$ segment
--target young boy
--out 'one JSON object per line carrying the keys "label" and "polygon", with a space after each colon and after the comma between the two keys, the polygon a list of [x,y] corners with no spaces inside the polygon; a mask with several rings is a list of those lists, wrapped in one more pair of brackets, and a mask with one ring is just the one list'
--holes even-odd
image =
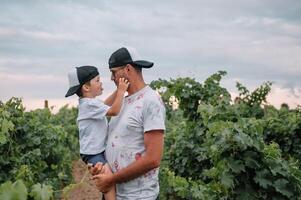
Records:
{"label": "young boy", "polygon": [[[104,153],[107,137],[107,130],[108,128],[106,116],[117,116],[121,108],[125,92],[129,86],[129,82],[123,78],[120,78],[117,90],[103,102],[95,98],[96,97],[102,94],[102,83],[100,80],[99,73],[96,67],[92,66],[81,66],[68,73],[69,84],[70,88],[65,96],[66,97],[76,94],[79,96],[78,116],[77,121],[79,132],[80,154],[81,158],[86,164],[90,163],[94,165],[98,162],[105,164],[106,173],[112,173],[110,167],[109,167],[105,158]],[[115,199],[115,188],[113,188],[103,196],[107,199]]]}

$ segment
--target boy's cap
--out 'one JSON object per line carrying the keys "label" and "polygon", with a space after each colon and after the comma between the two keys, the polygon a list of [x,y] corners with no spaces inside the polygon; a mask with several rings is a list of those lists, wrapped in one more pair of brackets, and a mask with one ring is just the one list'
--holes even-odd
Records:
{"label": "boy's cap", "polygon": [[136,67],[147,68],[151,68],[153,64],[155,63],[140,59],[140,57],[138,53],[135,49],[131,48],[128,47],[128,48],[123,47],[119,49],[112,54],[109,59],[109,69],[122,66],[128,64],[132,64]]}
{"label": "boy's cap", "polygon": [[82,67],[77,67],[73,70],[68,73],[69,85],[69,89],[65,96],[66,97],[70,96],[76,93],[81,87],[83,85],[98,75],[99,75],[99,73],[96,67],[92,66],[80,66]]}

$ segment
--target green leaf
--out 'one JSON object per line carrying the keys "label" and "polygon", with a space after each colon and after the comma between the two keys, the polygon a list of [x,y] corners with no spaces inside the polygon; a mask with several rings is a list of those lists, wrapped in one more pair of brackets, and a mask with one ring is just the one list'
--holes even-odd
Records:
{"label": "green leaf", "polygon": [[228,163],[230,168],[231,168],[232,171],[236,173],[240,173],[241,171],[245,171],[245,167],[243,162],[240,160],[229,159]]}
{"label": "green leaf", "polygon": [[245,164],[246,166],[251,168],[256,169],[260,167],[260,163],[258,163],[257,156],[256,152],[250,151],[248,151],[244,153],[244,158]]}
{"label": "green leaf", "polygon": [[24,181],[18,180],[16,182],[12,184],[10,181],[6,182],[0,186],[0,199],[3,200],[27,200],[27,190],[23,182]]}
{"label": "green leaf", "polygon": [[272,183],[269,179],[265,178],[268,177],[269,177],[269,173],[268,170],[264,169],[264,170],[257,172],[255,178],[254,176],[254,181],[260,185],[262,187],[266,189],[267,189],[268,186],[273,184]]}
{"label": "green leaf", "polygon": [[6,143],[7,142],[7,138],[5,134],[2,132],[0,132],[0,145],[2,145]]}
{"label": "green leaf", "polygon": [[279,192],[285,196],[289,198],[293,196],[293,194],[289,191],[287,186],[289,186],[286,184],[290,183],[286,180],[284,179],[277,179],[279,180],[275,181],[275,189]]}
{"label": "green leaf", "polygon": [[14,124],[10,121],[9,121],[6,119],[1,120],[1,117],[0,119],[0,124],[1,122],[0,131],[0,145],[3,144],[5,144],[8,140],[8,132],[14,129]]}
{"label": "green leaf", "polygon": [[242,132],[239,132],[238,134],[233,137],[237,140],[236,141],[246,146],[245,149],[247,146],[251,146],[253,145],[253,141],[251,137],[246,134]]}
{"label": "green leaf", "polygon": [[234,186],[234,176],[231,174],[227,173],[223,173],[221,176],[221,183],[225,186],[231,188],[235,187]]}
{"label": "green leaf", "polygon": [[51,199],[53,195],[53,191],[51,186],[46,185],[42,185],[38,183],[39,184],[36,184],[32,186],[32,190],[30,194],[35,200],[47,200]]}

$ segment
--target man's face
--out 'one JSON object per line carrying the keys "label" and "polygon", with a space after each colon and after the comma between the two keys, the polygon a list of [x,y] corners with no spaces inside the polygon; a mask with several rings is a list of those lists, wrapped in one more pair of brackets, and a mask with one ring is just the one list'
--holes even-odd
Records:
{"label": "man's face", "polygon": [[127,66],[128,65],[124,65],[124,66],[117,67],[110,69],[111,73],[111,80],[114,81],[114,82],[117,86],[119,82],[119,78],[124,78],[128,79],[127,72],[126,74],[125,70]]}

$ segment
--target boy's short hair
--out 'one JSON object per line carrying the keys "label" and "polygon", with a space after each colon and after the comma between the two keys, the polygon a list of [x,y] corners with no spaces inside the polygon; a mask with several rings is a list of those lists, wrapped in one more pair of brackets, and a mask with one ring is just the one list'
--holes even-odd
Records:
{"label": "boy's short hair", "polygon": [[90,80],[88,81],[81,86],[76,92],[76,95],[79,97],[83,97],[82,88],[82,86],[86,84],[89,85],[90,85],[90,81],[92,80]]}
{"label": "boy's short hair", "polygon": [[82,97],[83,95],[82,90],[81,92],[81,88],[76,91],[76,94],[78,97]]}
{"label": "boy's short hair", "polygon": [[96,67],[92,66],[80,66],[82,67],[77,67],[73,70],[68,73],[69,85],[69,89],[65,96],[66,97],[70,96],[74,94],[81,95],[82,97],[81,90],[82,86],[98,75],[99,75],[99,73]]}

